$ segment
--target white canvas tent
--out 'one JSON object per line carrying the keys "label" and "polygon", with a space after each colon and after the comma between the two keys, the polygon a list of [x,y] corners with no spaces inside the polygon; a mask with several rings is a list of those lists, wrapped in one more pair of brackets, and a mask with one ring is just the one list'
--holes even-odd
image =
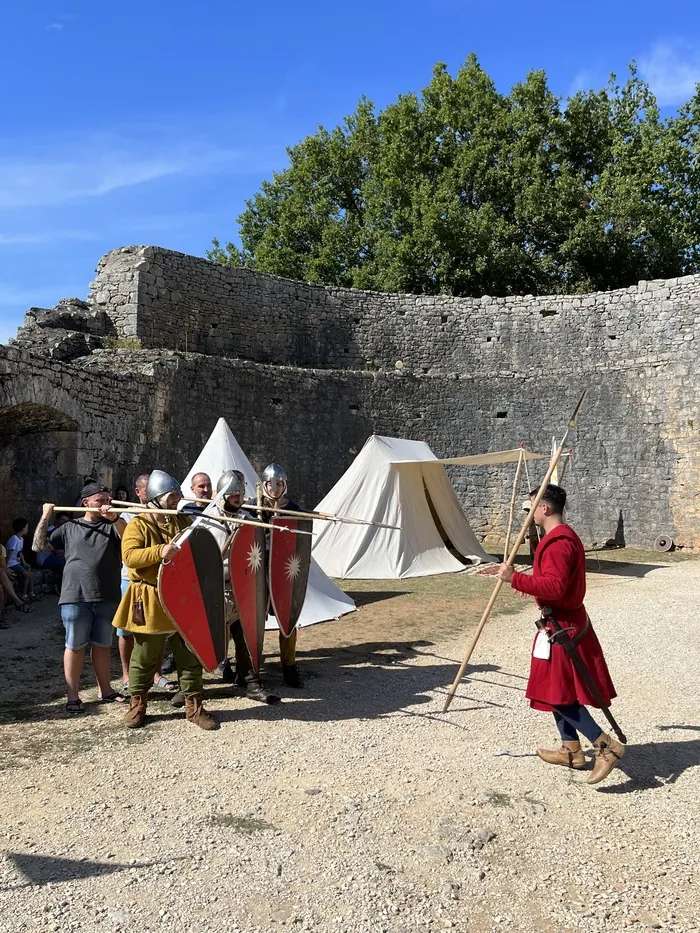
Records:
{"label": "white canvas tent", "polygon": [[[446,547],[436,519],[454,548],[465,558],[477,562],[490,560],[473,533],[444,468],[445,464],[472,466],[518,461],[521,449],[473,456],[437,459],[427,443],[373,435],[367,441],[351,466],[317,507],[318,511],[336,513],[401,527],[399,531],[347,524],[315,522],[314,557],[328,575],[341,578],[370,579],[414,577],[462,570],[465,566]],[[539,459],[541,455],[523,451],[525,459]]]}
{"label": "white canvas tent", "polygon": [[[218,477],[228,469],[237,469],[244,473],[246,480],[246,494],[255,497],[258,478],[253,467],[235,438],[223,416],[218,421],[202,451],[190,470],[182,484],[184,494],[189,496],[192,477],[198,472],[206,472],[210,477],[215,487]],[[299,621],[301,627],[338,618],[356,609],[354,601],[335,585],[312,558],[306,597]],[[268,629],[278,628],[272,617],[267,624]]]}

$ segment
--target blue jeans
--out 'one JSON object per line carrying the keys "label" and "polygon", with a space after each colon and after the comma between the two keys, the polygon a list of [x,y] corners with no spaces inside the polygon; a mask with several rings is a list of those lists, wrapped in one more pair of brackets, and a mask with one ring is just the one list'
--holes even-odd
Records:
{"label": "blue jeans", "polygon": [[37,555],[36,559],[37,565],[42,569],[52,571],[60,574],[64,571],[65,559],[64,555],[58,554],[51,552],[42,552]]}
{"label": "blue jeans", "polygon": [[[127,591],[130,584],[129,580],[121,579],[121,590],[122,598],[125,596]],[[123,629],[117,627],[117,637],[133,637],[133,633]]]}
{"label": "blue jeans", "polygon": [[110,647],[112,643],[113,632],[112,621],[118,605],[115,601],[101,601],[89,603],[68,603],[60,606],[62,620],[66,633],[65,647],[75,651],[85,648],[89,644],[99,647]]}
{"label": "blue jeans", "polygon": [[554,717],[562,741],[579,741],[579,733],[583,734],[592,744],[599,739],[603,731],[597,724],[585,706],[577,703],[566,706],[555,706]]}

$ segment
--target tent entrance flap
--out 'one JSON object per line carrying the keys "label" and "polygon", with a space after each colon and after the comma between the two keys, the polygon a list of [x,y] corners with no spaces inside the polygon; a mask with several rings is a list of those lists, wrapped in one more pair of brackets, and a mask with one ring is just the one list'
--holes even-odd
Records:
{"label": "tent entrance flap", "polygon": [[423,479],[423,488],[428,507],[436,528],[442,540],[444,545],[452,555],[454,557],[465,565],[468,563],[468,559],[463,555],[459,551],[451,540],[444,527],[430,495],[428,487]]}

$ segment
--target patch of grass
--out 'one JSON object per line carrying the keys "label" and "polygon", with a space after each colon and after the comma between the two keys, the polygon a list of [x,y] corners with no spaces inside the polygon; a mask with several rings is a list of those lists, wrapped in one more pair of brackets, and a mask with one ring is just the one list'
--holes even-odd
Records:
{"label": "patch of grass", "polygon": [[495,807],[512,807],[512,801],[510,796],[503,792],[495,790],[486,790],[483,795],[483,801]]}
{"label": "patch of grass", "polygon": [[138,350],[142,349],[142,345],[140,339],[136,337],[108,337],[103,339],[102,345],[104,349],[121,349]]}
{"label": "patch of grass", "polygon": [[209,818],[210,822],[215,825],[231,828],[244,835],[252,835],[255,833],[277,828],[273,824],[261,818],[252,816],[238,816],[228,813],[213,813]]}

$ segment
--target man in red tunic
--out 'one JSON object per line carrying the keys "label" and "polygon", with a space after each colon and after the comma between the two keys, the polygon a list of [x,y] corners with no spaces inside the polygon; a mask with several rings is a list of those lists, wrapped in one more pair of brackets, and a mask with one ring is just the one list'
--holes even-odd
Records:
{"label": "man in red tunic", "polygon": [[[550,483],[534,514],[534,521],[545,533],[536,549],[532,575],[516,572],[504,562],[497,575],[520,593],[534,596],[540,608],[547,607],[547,615],[553,616],[574,642],[578,653],[606,705],[616,696],[602,650],[583,603],[586,587],[584,549],[579,537],[564,521],[565,491]],[[541,632],[553,635],[553,626],[547,622],[547,628],[539,631],[536,637],[526,695],[532,708],[553,712],[562,741],[562,748],[555,750],[537,749],[537,755],[544,761],[577,769],[586,768],[586,762],[579,738],[582,733],[595,747],[595,763],[587,783],[596,784],[608,774],[624,754],[625,746],[600,729],[585,706],[601,706],[579,675],[564,647],[551,641],[551,655]],[[533,500],[538,489],[529,494]]]}

